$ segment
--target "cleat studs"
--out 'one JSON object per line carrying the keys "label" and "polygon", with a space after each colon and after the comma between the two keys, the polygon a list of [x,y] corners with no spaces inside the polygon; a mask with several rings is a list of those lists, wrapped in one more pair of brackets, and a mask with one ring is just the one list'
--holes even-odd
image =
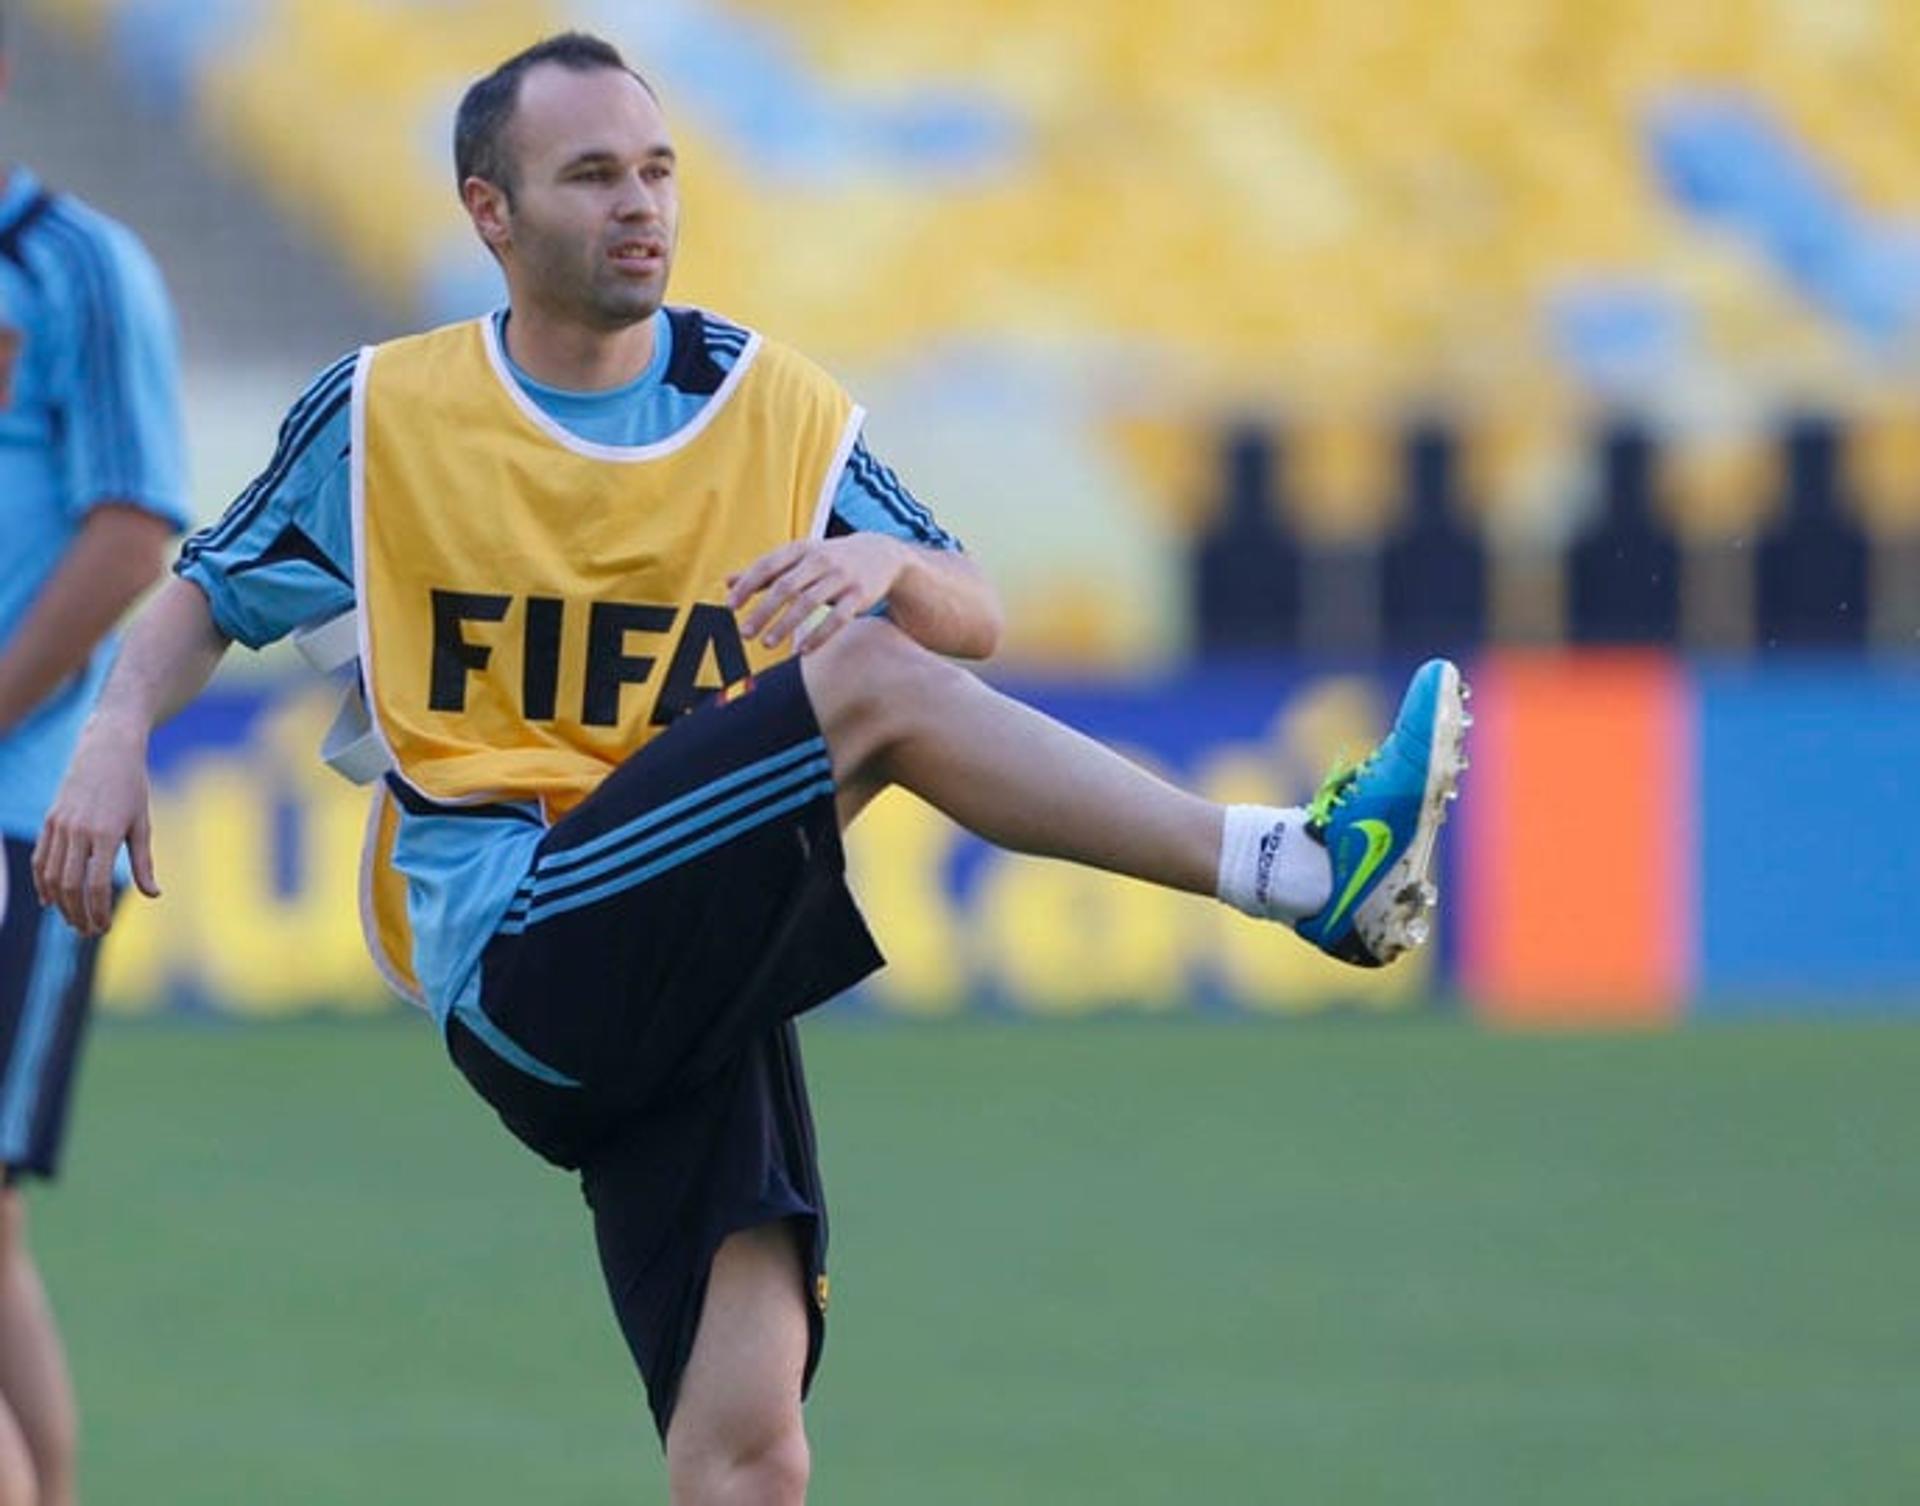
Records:
{"label": "cleat studs", "polygon": [[1464,729],[1471,728],[1474,724],[1474,719],[1471,713],[1463,712],[1460,718],[1460,726]]}

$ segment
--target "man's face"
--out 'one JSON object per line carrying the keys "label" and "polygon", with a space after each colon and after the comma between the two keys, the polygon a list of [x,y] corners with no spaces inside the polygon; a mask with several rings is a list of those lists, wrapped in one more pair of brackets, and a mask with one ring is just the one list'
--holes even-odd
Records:
{"label": "man's face", "polygon": [[578,72],[556,64],[542,64],[524,76],[505,145],[516,168],[511,207],[500,206],[506,240],[497,243],[516,293],[601,330],[617,330],[651,317],[664,301],[677,238],[679,210],[675,155],[659,103],[634,77],[612,68]]}

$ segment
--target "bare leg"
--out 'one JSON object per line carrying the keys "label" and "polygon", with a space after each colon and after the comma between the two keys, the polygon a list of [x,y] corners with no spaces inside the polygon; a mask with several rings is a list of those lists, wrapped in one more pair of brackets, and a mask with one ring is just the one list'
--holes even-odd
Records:
{"label": "bare leg", "polygon": [[1218,875],[1223,815],[1221,807],[1182,791],[1097,743],[986,685],[974,675],[922,649],[888,623],[861,620],[802,661],[802,673],[842,788],[868,792],[895,782],[915,792],[962,825],[1003,848],[1078,862],[1182,890],[1212,895]]}
{"label": "bare leg", "polygon": [[666,1448],[672,1506],[800,1506],[805,1497],[811,1460],[801,1418],[801,1390],[808,1340],[802,1269],[791,1226],[772,1222],[729,1236],[715,1255],[698,1330],[668,1430]]}
{"label": "bare leg", "polygon": [[74,1506],[77,1411],[64,1350],[42,1282],[26,1239],[25,1203],[17,1189],[0,1190],[0,1392],[26,1446],[36,1487],[31,1499],[39,1506]]}
{"label": "bare leg", "polygon": [[4,1405],[0,1405],[0,1506],[37,1506],[38,1498],[35,1474],[26,1441],[15,1418]]}

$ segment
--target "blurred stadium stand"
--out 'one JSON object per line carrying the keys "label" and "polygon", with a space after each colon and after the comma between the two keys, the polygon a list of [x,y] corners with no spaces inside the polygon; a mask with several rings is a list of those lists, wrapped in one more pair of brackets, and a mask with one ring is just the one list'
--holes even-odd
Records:
{"label": "blurred stadium stand", "polygon": [[105,55],[24,16],[17,48],[21,56],[6,117],[6,155],[32,165],[44,179],[78,193],[137,228],[165,269],[174,297],[189,315],[181,321],[186,360],[196,365],[259,362],[317,364],[339,354],[343,331],[381,332],[395,323],[392,312],[382,310],[327,251],[293,228],[267,204],[256,185],[170,130],[160,130],[138,100],[137,78],[114,71]]}
{"label": "blurred stadium stand", "polygon": [[[577,23],[615,36],[663,88],[690,164],[680,294],[755,321],[852,373],[875,403],[888,447],[1011,576],[1017,646],[1028,658],[1115,663],[1266,644],[1346,651],[1488,641],[1665,642],[1724,652],[1840,642],[1919,649],[1920,445],[1920,90],[1920,17],[1904,0],[1560,3],[1440,0],[1357,7],[1334,0],[1113,0],[1092,30],[1081,7],[944,0],[680,0],[641,7],[591,0],[39,0],[31,6],[150,108],[194,120],[221,160],[352,271],[364,294],[344,292],[292,245],[225,233],[202,255],[203,227],[261,223],[196,190],[126,199],[164,243],[172,206],[193,202],[194,254],[171,258],[201,339],[230,340],[221,309],[293,349],[307,331],[469,315],[494,301],[497,283],[450,190],[446,121],[463,81],[532,36]],[[941,440],[982,385],[1010,388],[1027,422],[1017,483],[959,467]],[[161,148],[121,119],[92,128]]]}

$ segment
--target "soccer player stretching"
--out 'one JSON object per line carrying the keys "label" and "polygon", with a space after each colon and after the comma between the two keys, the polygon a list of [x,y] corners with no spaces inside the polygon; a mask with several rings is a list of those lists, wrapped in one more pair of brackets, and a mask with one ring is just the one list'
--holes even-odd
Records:
{"label": "soccer player stretching", "polygon": [[[29,864],[32,845],[106,669],[101,643],[125,608],[162,573],[167,539],[185,525],[174,325],[162,282],[132,234],[68,196],[49,193],[25,167],[0,165],[0,560],[0,826],[6,852],[0,870],[0,1298],[0,1506],[64,1506],[73,1501],[76,1411],[62,1345],[26,1237],[21,1183],[56,1173],[99,943],[35,904]],[[105,852],[96,874],[102,919],[113,902],[115,853]],[[0,30],[0,87],[6,76],[5,37]]]}
{"label": "soccer player stretching", "polygon": [[378,779],[365,901],[370,943],[391,980],[431,1008],[456,1064],[520,1140],[582,1178],[612,1301],[662,1433],[675,1502],[802,1500],[809,1466],[800,1405],[824,1335],[826,1215],[793,1019],[882,964],[845,884],[840,831],[887,784],[903,785],[990,841],[1220,897],[1358,965],[1383,963],[1422,938],[1434,894],[1426,877],[1465,722],[1458,674],[1438,660],[1417,674],[1391,736],[1365,765],[1333,776],[1309,809],[1223,808],[1184,792],[989,687],[945,657],[985,658],[1000,637],[999,605],[980,570],[863,441],[861,412],[833,379],[792,351],[704,311],[664,305],[678,230],[677,162],[659,100],[605,42],[569,33],[514,57],[467,92],[456,123],[456,177],[476,230],[501,263],[510,299],[492,316],[362,351],[322,373],[289,415],[271,466],[220,522],[188,543],[174,581],[140,618],[84,737],[35,857],[41,892],[91,934],[108,924],[106,866],[124,842],[142,888],[153,891],[144,753],[150,729],[197,693],[232,638],[256,645],[350,611],[370,730],[339,745],[342,767]]}

